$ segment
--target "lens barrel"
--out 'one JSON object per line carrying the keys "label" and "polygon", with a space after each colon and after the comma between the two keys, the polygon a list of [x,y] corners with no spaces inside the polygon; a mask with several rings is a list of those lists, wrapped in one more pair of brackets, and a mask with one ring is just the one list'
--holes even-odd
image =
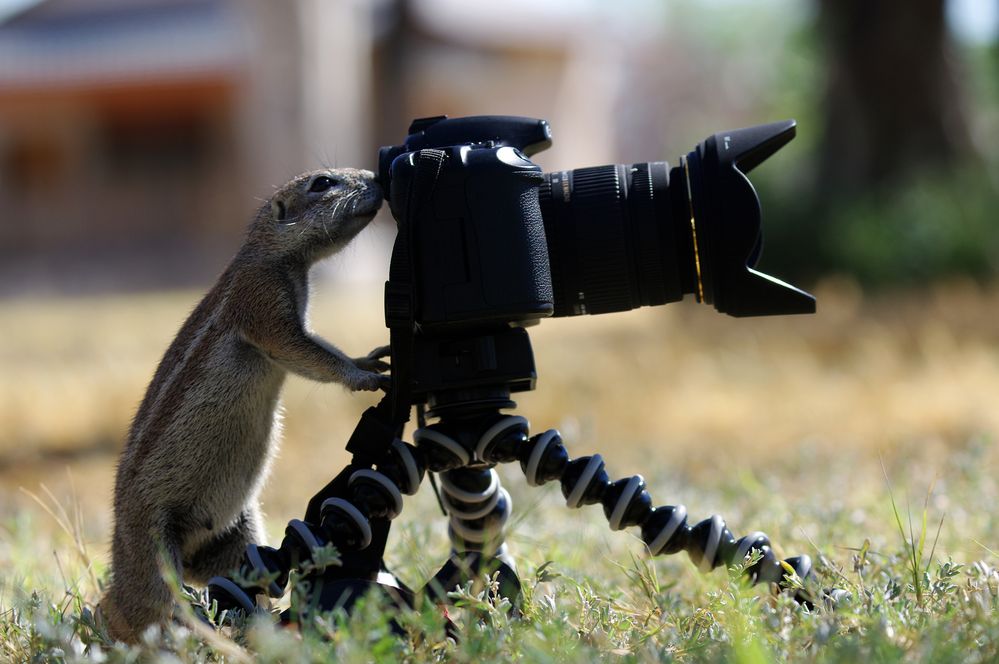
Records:
{"label": "lens barrel", "polygon": [[607,313],[677,301],[697,287],[689,224],[675,223],[686,218],[684,211],[688,206],[686,191],[669,183],[679,169],[671,171],[667,162],[604,165],[545,174],[539,197],[548,245],[555,301],[555,316]]}
{"label": "lens barrel", "polygon": [[814,313],[815,301],[810,294],[755,269],[763,247],[760,203],[746,174],[794,137],[796,122],[790,120],[713,134],[680,159],[680,165],[671,169],[666,162],[609,165],[545,174],[539,195],[551,270],[555,316],[608,313],[678,301],[687,293],[731,316],[749,316]]}

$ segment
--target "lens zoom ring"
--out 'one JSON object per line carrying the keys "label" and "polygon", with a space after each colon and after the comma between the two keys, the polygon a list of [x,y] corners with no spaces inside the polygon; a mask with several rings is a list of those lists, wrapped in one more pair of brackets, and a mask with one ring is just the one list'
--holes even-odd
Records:
{"label": "lens zoom ring", "polygon": [[663,221],[655,215],[654,197],[653,168],[659,167],[661,171],[664,164],[660,163],[634,164],[631,169],[632,181],[628,196],[629,216],[631,224],[631,236],[636,240],[635,262],[638,275],[637,281],[641,306],[655,306],[666,302],[660,235],[660,225]]}
{"label": "lens zoom ring", "polygon": [[588,257],[578,266],[581,272],[580,293],[575,294],[583,313],[593,314],[632,309],[640,304],[632,301],[631,275],[632,269],[627,246],[628,237],[623,200],[625,193],[617,165],[576,169],[572,173],[571,205],[576,237],[576,245],[581,256]]}

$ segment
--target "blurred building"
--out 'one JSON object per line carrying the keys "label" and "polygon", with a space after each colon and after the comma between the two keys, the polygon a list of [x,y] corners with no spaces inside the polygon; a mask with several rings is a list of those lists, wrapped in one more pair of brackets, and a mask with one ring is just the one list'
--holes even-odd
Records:
{"label": "blurred building", "polygon": [[[507,0],[503,3],[451,0],[25,0],[30,4],[0,26],[0,294],[135,289],[207,283],[232,253],[259,199],[291,175],[322,164],[374,167],[377,146],[400,141],[411,118],[428,115],[513,114],[548,118],[554,128],[555,146],[537,159],[548,170],[620,161],[673,160],[710,130],[748,124],[760,118],[747,111],[766,84],[758,60],[781,47],[779,38],[753,49],[753,57],[729,58],[713,41],[673,26],[665,4],[644,0],[603,3],[580,0]],[[361,241],[341,271],[380,279],[389,251],[379,241]],[[381,239],[391,235],[391,224],[383,219]]]}
{"label": "blurred building", "polygon": [[295,173],[319,163],[356,163],[368,149],[371,12],[348,0],[285,2],[206,0],[49,0],[35,4],[0,26],[0,281],[2,292],[137,288],[202,282],[221,267],[219,261],[231,253],[260,196]]}

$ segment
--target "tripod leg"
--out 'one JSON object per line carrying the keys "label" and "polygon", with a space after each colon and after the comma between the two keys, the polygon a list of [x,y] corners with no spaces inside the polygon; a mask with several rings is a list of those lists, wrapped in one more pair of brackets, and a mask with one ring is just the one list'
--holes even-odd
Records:
{"label": "tripod leg", "polygon": [[[720,516],[715,515],[692,525],[687,524],[687,511],[684,505],[653,507],[644,479],[639,475],[611,482],[600,454],[570,460],[557,430],[549,430],[523,441],[520,432],[497,436],[494,441],[484,441],[480,446],[479,456],[486,462],[505,462],[517,458],[529,484],[537,486],[553,480],[559,481],[568,506],[576,509],[584,505],[600,504],[612,528],[618,530],[633,526],[641,527],[642,538],[652,555],[669,554],[686,551],[694,564],[706,572],[716,567],[742,562],[750,551],[757,550],[763,557],[745,572],[754,583],[769,582],[784,586],[786,570],[789,566],[801,580],[808,577],[812,568],[811,560],[806,554],[781,561],[772,549],[768,537],[763,533],[755,532],[737,539]],[[794,598],[808,607],[813,603],[807,591],[799,590]]]}
{"label": "tripod leg", "polygon": [[451,469],[441,474],[441,495],[442,503],[450,518],[448,531],[454,550],[450,559],[423,589],[426,596],[436,601],[446,601],[448,591],[471,580],[475,581],[485,575],[498,577],[499,586],[498,594],[516,602],[520,594],[520,584],[512,558],[507,553],[503,530],[511,512],[512,502],[508,493],[501,485],[498,474],[491,468],[465,468]]}
{"label": "tripod leg", "polygon": [[471,581],[478,582],[485,576],[496,579],[497,584],[496,595],[508,599],[516,604],[521,592],[521,583],[512,562],[503,545],[494,557],[486,557],[478,552],[470,551],[453,552],[450,558],[444,565],[426,584],[420,594],[434,602],[441,603],[450,603],[447,593]]}
{"label": "tripod leg", "polygon": [[487,555],[494,555],[502,547],[504,539],[503,530],[511,511],[512,502],[508,493],[501,485],[498,474],[493,468],[483,469],[460,468],[441,473],[441,488],[443,505],[450,517],[449,536],[455,549],[459,551],[466,550],[483,552]]}
{"label": "tripod leg", "polygon": [[[307,569],[314,580],[322,579],[327,588],[332,587],[329,582],[346,579],[366,583],[376,582],[381,571],[383,552],[389,529],[389,523],[402,509],[402,494],[412,495],[417,491],[426,469],[422,455],[413,447],[397,439],[377,465],[377,469],[350,464],[309,502],[305,521],[297,519],[290,521],[279,549],[248,543],[242,558],[239,581],[218,576],[208,580],[209,596],[219,602],[220,607],[253,610],[255,593],[264,592],[273,597],[281,597],[293,569]],[[338,550],[340,562],[331,566],[332,561],[316,555],[330,544]],[[323,603],[328,592],[323,590]]]}
{"label": "tripod leg", "polygon": [[421,591],[432,600],[447,602],[447,592],[467,582],[480,580],[484,575],[498,575],[499,594],[514,601],[520,596],[520,585],[513,562],[504,543],[504,529],[511,511],[512,501],[492,466],[497,460],[491,459],[484,465],[478,452],[486,446],[495,447],[498,440],[509,441],[505,446],[514,447],[526,442],[527,419],[495,412],[469,418],[442,418],[440,422],[414,431],[414,440],[426,457],[429,468],[440,473],[441,487],[440,498],[442,507],[449,516],[449,534],[453,547],[451,558]]}

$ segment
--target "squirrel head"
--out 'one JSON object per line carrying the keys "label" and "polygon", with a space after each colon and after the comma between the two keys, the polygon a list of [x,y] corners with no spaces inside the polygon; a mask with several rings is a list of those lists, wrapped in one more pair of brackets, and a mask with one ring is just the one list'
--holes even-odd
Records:
{"label": "squirrel head", "polygon": [[268,256],[311,263],[337,252],[352,240],[356,234],[368,224],[381,206],[382,192],[371,171],[347,168],[316,170],[299,175],[278,189],[260,209],[248,232],[248,244]]}

